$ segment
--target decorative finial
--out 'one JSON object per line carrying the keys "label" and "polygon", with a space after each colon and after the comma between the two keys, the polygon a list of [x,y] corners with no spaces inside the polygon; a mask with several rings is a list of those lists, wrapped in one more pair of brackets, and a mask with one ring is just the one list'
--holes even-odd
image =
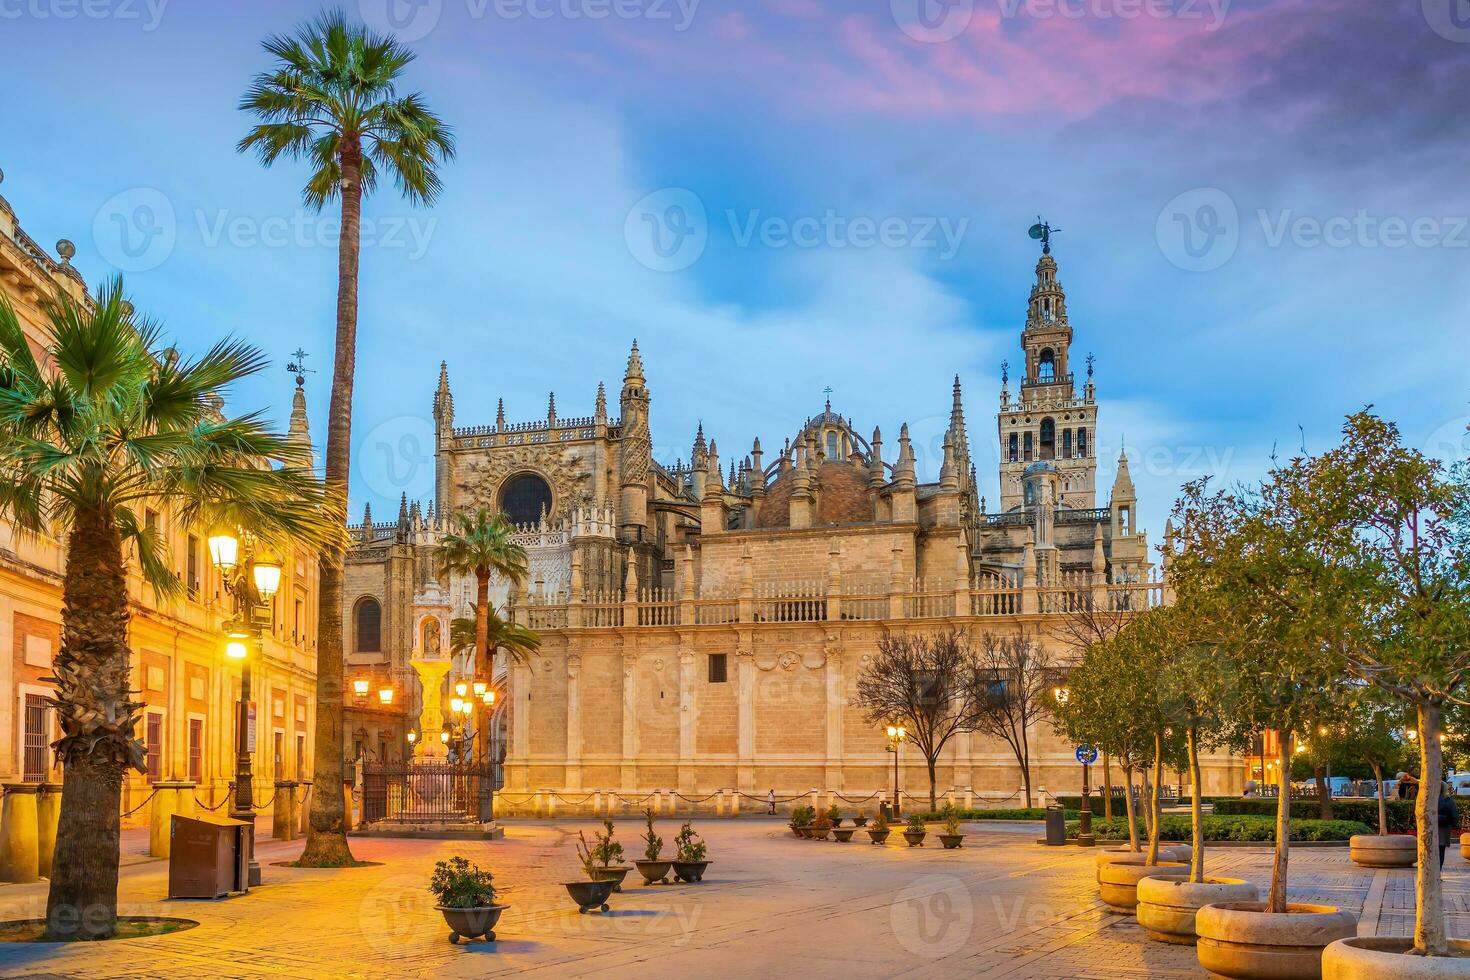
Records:
{"label": "decorative finial", "polygon": [[70,264],[70,260],[76,255],[76,247],[72,241],[62,238],[56,244],[56,250],[64,264]]}
{"label": "decorative finial", "polygon": [[1050,255],[1050,241],[1053,234],[1060,233],[1061,229],[1053,228],[1038,215],[1037,223],[1030,227],[1028,234],[1032,239],[1041,241],[1043,245],[1043,255]]}
{"label": "decorative finial", "polygon": [[1002,365],[1002,381],[1003,385],[1008,384],[1008,374],[1009,364],[1008,360],[1003,360]]}
{"label": "decorative finial", "polygon": [[314,369],[305,369],[304,364],[304,358],[309,355],[303,349],[298,347],[292,354],[293,360],[286,365],[287,371],[295,375],[297,387],[304,387],[305,380],[304,373],[315,373]]}
{"label": "decorative finial", "polygon": [[830,385],[824,388],[824,393],[826,396],[825,411],[830,414],[831,411],[831,399],[830,397],[834,390]]}
{"label": "decorative finial", "polygon": [[1089,352],[1086,358],[1087,368],[1087,378],[1092,379],[1094,372],[1095,355]]}

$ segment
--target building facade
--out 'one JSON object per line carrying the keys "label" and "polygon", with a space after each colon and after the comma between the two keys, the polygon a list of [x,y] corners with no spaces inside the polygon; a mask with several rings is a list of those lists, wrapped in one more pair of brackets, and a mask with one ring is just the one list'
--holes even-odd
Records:
{"label": "building facade", "polygon": [[[221,627],[233,610],[200,532],[179,527],[169,506],[160,504],[145,511],[145,519],[163,529],[174,568],[185,582],[185,596],[160,600],[133,569],[129,575],[132,676],[138,699],[146,703],[141,733],[146,745],[147,773],[130,773],[124,785],[123,810],[130,811],[149,796],[151,782],[188,779],[198,783],[197,796],[208,806],[224,799],[235,771],[236,722],[241,680],[240,665],[224,657]],[[61,641],[62,579],[65,567],[64,541],[54,535],[19,536],[8,522],[0,522],[0,771],[0,782],[61,780],[49,744],[59,736],[47,678]],[[317,621],[317,560],[314,552],[301,551],[283,558],[282,585],[274,600],[274,620],[252,665],[256,742],[253,773],[259,801],[270,798],[274,779],[310,779],[315,712],[314,704]],[[9,203],[0,196],[0,293],[16,310],[38,356],[43,352],[43,304],[64,293],[78,303],[89,303],[85,281],[69,261],[75,250],[68,241],[59,242],[55,259],[25,233]],[[298,387],[291,417],[291,436],[309,442],[304,395]]]}
{"label": "building facade", "polygon": [[[726,455],[696,427],[689,460],[663,466],[650,455],[651,385],[636,341],[626,364],[615,418],[600,385],[589,417],[561,417],[552,398],[544,419],[508,423],[502,405],[493,424],[457,426],[447,365],[432,399],[436,436],[436,499],[426,506],[402,500],[397,521],[379,525],[365,514],[350,552],[345,627],[350,662],[404,682],[406,723],[415,726],[420,702],[408,663],[444,642],[452,618],[472,614],[473,584],[469,577],[440,578],[433,551],[453,516],[483,507],[507,513],[531,559],[526,588],[495,580],[491,599],[542,635],[542,650],[527,664],[496,664],[508,799],[545,790],[581,795],[601,790],[637,795],[664,788],[695,797],[730,789],[754,794],[820,791],[867,797],[892,786],[892,758],[884,731],[853,704],[857,680],[885,631],[961,631],[1032,635],[1062,662],[1078,653],[1065,642],[1065,619],[1083,607],[1127,612],[1165,601],[1163,577],[1136,522],[1136,493],[1123,456],[1107,500],[1099,504],[1096,491],[1098,403],[1090,356],[1084,380],[1074,380],[1066,297],[1048,248],[1038,263],[1020,338],[1026,366],[1014,396],[1005,373],[997,414],[1000,502],[993,510],[979,493],[959,378],[947,393],[948,423],[937,481],[920,483],[907,424],[886,447],[881,429],[860,430],[828,403],[770,451],[754,438],[748,451]],[[940,760],[939,786],[1014,804],[1022,779],[1009,748],[977,734],[954,738]],[[1071,747],[1057,741],[1044,721],[1032,732],[1034,785],[1076,793],[1082,778]],[[1207,793],[1239,791],[1240,768],[1224,756],[1206,759]],[[928,792],[923,759],[905,752],[904,792]],[[462,660],[444,684],[471,672]]]}

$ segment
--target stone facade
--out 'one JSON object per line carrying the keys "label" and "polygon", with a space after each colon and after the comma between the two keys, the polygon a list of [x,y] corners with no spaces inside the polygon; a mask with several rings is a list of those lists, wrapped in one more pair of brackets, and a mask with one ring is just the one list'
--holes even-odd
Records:
{"label": "stone facade", "polygon": [[[746,453],[725,457],[698,426],[689,459],[662,466],[649,455],[651,390],[636,341],[627,362],[616,420],[601,385],[590,417],[561,418],[553,395],[544,419],[508,425],[502,404],[494,424],[457,428],[447,364],[432,401],[436,428],[436,500],[426,507],[403,499],[397,522],[377,525],[366,514],[349,557],[347,636],[359,628],[350,605],[365,598],[382,604],[386,646],[374,655],[397,677],[424,642],[416,623],[471,615],[473,589],[469,579],[439,581],[432,552],[453,517],[482,507],[509,514],[530,557],[531,579],[523,590],[495,580],[491,599],[541,634],[544,646],[528,665],[496,664],[497,725],[505,740],[505,789],[511,804],[546,790],[581,798],[605,790],[631,797],[668,789],[693,797],[722,790],[785,795],[816,789],[869,798],[892,787],[892,760],[883,731],[852,704],[858,677],[885,631],[959,630],[1035,636],[1063,661],[1077,653],[1061,641],[1069,609],[1139,610],[1166,600],[1162,569],[1153,568],[1146,536],[1135,524],[1136,494],[1123,457],[1107,503],[1098,506],[1095,484],[1098,408],[1091,359],[1080,392],[1069,369],[1072,334],[1055,260],[1048,252],[1038,262],[1021,343],[1027,365],[1018,397],[1012,398],[1007,371],[999,406],[1001,508],[993,512],[977,490],[960,381],[954,379],[939,479],[920,484],[906,423],[886,452],[880,428],[865,435],[827,403],[768,458],[758,438]],[[939,761],[939,786],[1014,805],[1022,779],[1009,749],[977,734],[955,738]],[[1077,792],[1081,770],[1044,722],[1032,733],[1034,786]],[[1207,793],[1238,792],[1241,772],[1230,759],[1206,760]],[[903,753],[905,793],[927,793],[923,759],[913,748]],[[470,671],[463,659],[445,685]],[[404,704],[416,719],[416,696]]]}

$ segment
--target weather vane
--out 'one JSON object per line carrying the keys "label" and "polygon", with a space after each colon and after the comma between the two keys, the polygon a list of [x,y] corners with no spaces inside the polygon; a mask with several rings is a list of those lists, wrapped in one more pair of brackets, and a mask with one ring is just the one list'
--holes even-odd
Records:
{"label": "weather vane", "polygon": [[1090,380],[1093,376],[1094,370],[1095,355],[1091,352],[1089,352],[1086,358],[1087,370],[1087,375]]}
{"label": "weather vane", "polygon": [[830,397],[834,390],[829,384],[823,390],[826,397],[826,409],[829,413],[831,409],[831,397]]}
{"label": "weather vane", "polygon": [[315,369],[308,369],[304,367],[304,358],[309,355],[302,348],[298,348],[292,355],[294,359],[285,366],[288,371],[296,376],[296,386],[304,386],[306,373],[315,373]]}
{"label": "weather vane", "polygon": [[1002,379],[1003,385],[1008,384],[1008,376],[1009,364],[1008,360],[1003,360],[1001,365],[1002,369]]}
{"label": "weather vane", "polygon": [[1060,233],[1061,229],[1052,227],[1038,215],[1038,222],[1029,228],[1029,236],[1034,240],[1042,241],[1044,255],[1050,255],[1051,235]]}

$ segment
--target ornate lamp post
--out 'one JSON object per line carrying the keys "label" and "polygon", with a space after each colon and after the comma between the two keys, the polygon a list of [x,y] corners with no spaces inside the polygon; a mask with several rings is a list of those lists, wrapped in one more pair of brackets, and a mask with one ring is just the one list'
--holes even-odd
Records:
{"label": "ornate lamp post", "polygon": [[220,571],[225,591],[235,599],[239,612],[226,626],[226,656],[241,661],[241,683],[237,726],[235,791],[231,805],[231,817],[249,824],[249,885],[260,885],[261,873],[254,855],[254,823],[252,757],[254,746],[254,719],[252,715],[252,650],[258,657],[262,651],[262,633],[272,622],[271,600],[279,589],[283,566],[266,555],[252,556],[248,549],[242,564],[239,538],[227,531],[215,531],[207,539],[212,564]]}
{"label": "ornate lamp post", "polygon": [[894,780],[893,815],[896,819],[901,816],[900,789],[899,780],[899,757],[901,745],[906,736],[906,729],[901,726],[889,725],[887,729],[888,745],[886,750],[894,755]]}

